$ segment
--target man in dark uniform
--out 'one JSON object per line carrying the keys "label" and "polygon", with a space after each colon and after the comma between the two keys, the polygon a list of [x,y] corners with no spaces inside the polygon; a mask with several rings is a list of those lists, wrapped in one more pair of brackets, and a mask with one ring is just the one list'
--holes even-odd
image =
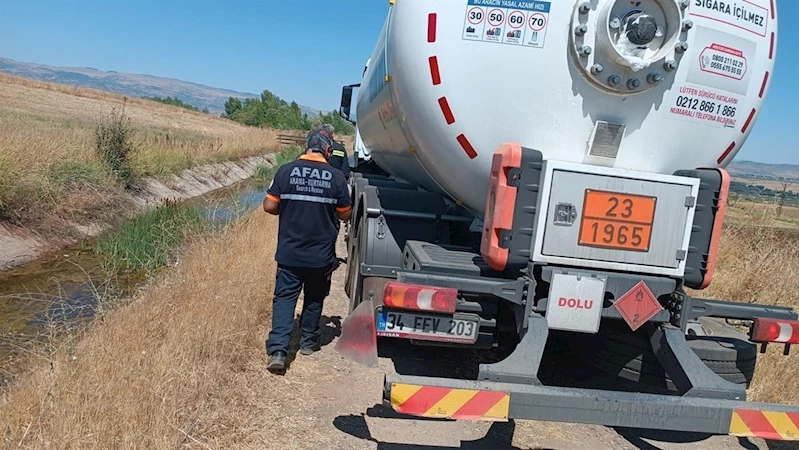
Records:
{"label": "man in dark uniform", "polygon": [[332,155],[330,159],[330,165],[340,170],[344,174],[346,178],[349,178],[351,171],[346,151],[344,145],[337,141],[333,139],[332,146]]}
{"label": "man in dark uniform", "polygon": [[352,213],[346,179],[341,172],[332,168],[328,162],[332,152],[332,141],[322,134],[314,134],[308,139],[306,152],[297,159],[281,166],[277,171],[263,204],[264,211],[279,216],[278,242],[275,259],[278,264],[273,302],[272,327],[266,346],[269,357],[267,368],[272,372],[284,371],[293,326],[296,303],[300,292],[304,288],[305,295],[300,323],[301,333],[300,353],[308,356],[320,347],[320,324],[324,298],[329,294],[332,272],[339,266],[334,252],[339,220],[348,221]]}
{"label": "man in dark uniform", "polygon": [[330,165],[340,170],[344,173],[345,177],[349,178],[351,170],[344,145],[335,140],[335,130],[333,126],[329,124],[324,124],[321,126],[313,130],[308,133],[307,140],[316,134],[320,134],[330,139],[332,143],[332,155],[329,162]]}

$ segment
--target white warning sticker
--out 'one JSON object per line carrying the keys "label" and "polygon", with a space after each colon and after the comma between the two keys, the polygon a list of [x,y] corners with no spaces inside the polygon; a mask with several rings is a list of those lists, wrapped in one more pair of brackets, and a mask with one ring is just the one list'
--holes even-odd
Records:
{"label": "white warning sticker", "polygon": [[765,37],[770,13],[768,8],[755,3],[766,2],[763,0],[742,0],[738,1],[712,0],[692,0],[689,12],[691,15],[711,20],[739,29],[747,31],[758,36]]}
{"label": "white warning sticker", "polygon": [[693,86],[686,84],[675,90],[665,111],[668,118],[682,120],[718,128],[735,128],[738,123],[742,98],[720,91]]}
{"label": "white warning sticker", "polygon": [[542,1],[498,0],[468,0],[464,21],[462,39],[513,45],[543,48],[549,19],[550,2]]}

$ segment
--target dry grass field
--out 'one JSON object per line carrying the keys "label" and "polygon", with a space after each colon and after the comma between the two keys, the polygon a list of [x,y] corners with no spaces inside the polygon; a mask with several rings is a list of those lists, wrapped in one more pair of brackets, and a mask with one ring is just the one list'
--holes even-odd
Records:
{"label": "dry grass field", "polygon": [[759,227],[776,228],[786,228],[799,229],[799,207],[791,206],[783,206],[781,217],[777,218],[777,205],[773,203],[762,203],[740,200],[731,203],[728,208],[726,219],[727,224],[747,225]]}
{"label": "dry grass field", "polygon": [[[741,302],[792,306],[799,312],[799,292],[796,281],[799,277],[799,230],[755,225],[731,225],[726,227],[722,239],[716,275],[710,288],[698,295]],[[751,399],[759,401],[795,404],[799,404],[799,360],[795,351],[788,357],[782,355],[783,346],[771,345],[766,354],[759,356],[758,364],[750,394]]]}
{"label": "dry grass field", "polygon": [[46,238],[73,223],[99,222],[112,223],[127,207],[119,198],[119,188],[96,151],[95,129],[98,124],[108,123],[111,111],[123,112],[132,129],[130,163],[133,177],[172,173],[199,164],[239,158],[273,151],[278,145],[274,130],[246,127],[228,120],[152,101],[126,97],[101,91],[40,82],[0,74],[0,210],[0,220],[8,220],[35,230]]}
{"label": "dry grass field", "polygon": [[100,164],[94,153],[94,128],[96,124],[105,122],[113,109],[123,109],[137,133],[133,163],[138,175],[148,175],[177,170],[202,162],[248,156],[274,149],[277,145],[276,133],[272,130],[247,127],[228,120],[152,101],[126,97],[101,91],[40,82],[0,74],[0,144],[5,170],[16,173],[20,178],[47,171],[52,165],[69,161],[82,165]]}

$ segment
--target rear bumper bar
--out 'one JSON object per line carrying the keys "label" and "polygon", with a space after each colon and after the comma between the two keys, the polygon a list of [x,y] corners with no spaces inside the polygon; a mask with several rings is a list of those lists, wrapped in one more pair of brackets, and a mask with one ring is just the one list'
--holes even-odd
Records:
{"label": "rear bumper bar", "polygon": [[449,379],[388,374],[385,378],[384,401],[398,412],[412,416],[475,420],[495,420],[520,419],[592,424],[621,427],[757,437],[778,440],[799,440],[799,406],[755,403],[745,401],[635,393],[498,382]]}

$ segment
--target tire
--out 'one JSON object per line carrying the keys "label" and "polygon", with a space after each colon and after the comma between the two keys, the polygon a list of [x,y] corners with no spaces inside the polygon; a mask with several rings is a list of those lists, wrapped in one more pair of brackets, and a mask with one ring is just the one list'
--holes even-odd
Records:
{"label": "tire", "polygon": [[347,291],[350,300],[349,305],[350,314],[362,301],[362,277],[359,271],[365,244],[364,233],[365,224],[360,224],[355,230],[354,236],[355,245],[352,246],[348,255],[348,264]]}
{"label": "tire", "polygon": [[[577,349],[589,363],[603,372],[616,375],[626,379],[659,388],[664,388],[673,392],[677,390],[657,360],[653,352],[644,332],[632,333],[623,322],[608,321],[602,328],[591,346],[580,345],[581,349]],[[689,346],[708,368],[727,381],[748,386],[752,382],[757,360],[757,346],[747,340],[747,336],[729,325],[709,319],[701,319],[702,326],[710,335],[705,336],[687,335],[686,339]]]}

